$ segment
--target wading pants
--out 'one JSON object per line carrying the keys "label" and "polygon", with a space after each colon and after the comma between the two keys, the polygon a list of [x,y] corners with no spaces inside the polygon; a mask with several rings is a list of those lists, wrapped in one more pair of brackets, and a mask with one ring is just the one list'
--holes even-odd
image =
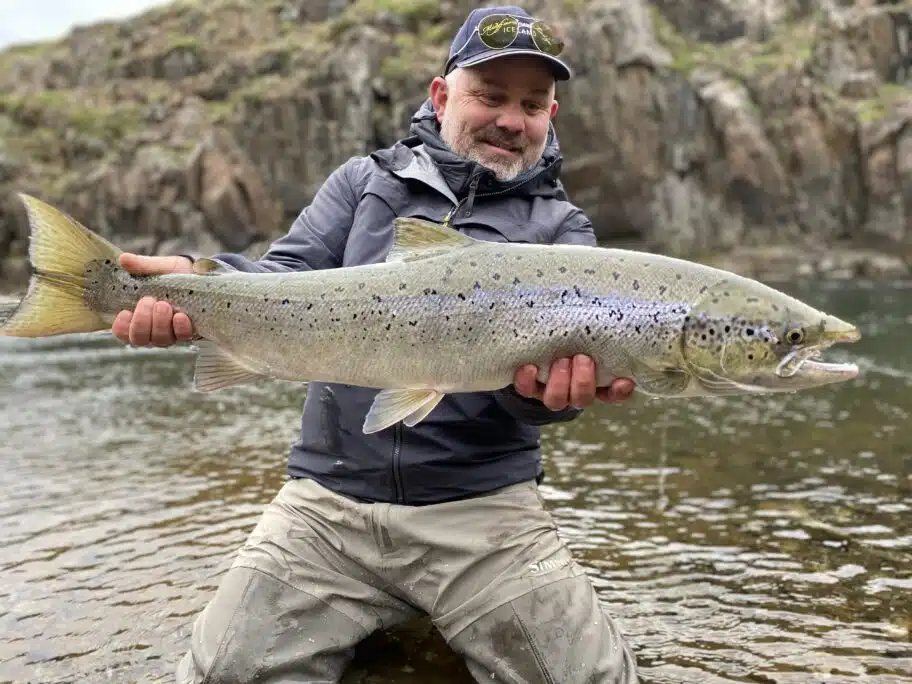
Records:
{"label": "wading pants", "polygon": [[189,651],[178,666],[178,684],[286,684],[338,682],[353,656],[355,645],[375,630],[387,628],[426,612],[478,682],[509,684],[636,684],[634,655],[599,602],[591,582],[563,542],[532,481],[466,500],[418,507],[359,503],[335,494],[311,480],[288,480],[268,507],[210,601],[194,623]]}

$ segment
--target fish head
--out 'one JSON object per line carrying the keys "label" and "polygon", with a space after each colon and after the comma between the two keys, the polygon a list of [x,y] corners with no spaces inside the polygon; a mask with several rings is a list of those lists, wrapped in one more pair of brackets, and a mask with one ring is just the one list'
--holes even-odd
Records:
{"label": "fish head", "polygon": [[849,380],[858,376],[858,367],[851,363],[829,363],[822,360],[822,353],[834,344],[857,341],[862,336],[856,326],[812,307],[797,299],[753,280],[733,276],[708,288],[686,316],[683,333],[683,354],[689,371],[709,394],[787,392],[813,388]]}

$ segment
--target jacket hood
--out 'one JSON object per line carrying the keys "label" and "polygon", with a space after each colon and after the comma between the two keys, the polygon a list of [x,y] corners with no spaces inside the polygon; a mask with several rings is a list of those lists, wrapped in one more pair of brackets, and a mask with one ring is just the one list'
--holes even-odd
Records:
{"label": "jacket hood", "polygon": [[549,125],[547,140],[541,157],[535,166],[508,182],[499,181],[492,172],[476,162],[457,155],[441,138],[434,108],[428,98],[412,116],[409,131],[412,137],[401,142],[408,146],[422,144],[435,163],[448,185],[457,197],[462,197],[469,193],[469,187],[473,178],[479,177],[476,195],[492,193],[505,194],[518,194],[566,199],[566,194],[559,179],[562,158],[557,137],[553,125]]}

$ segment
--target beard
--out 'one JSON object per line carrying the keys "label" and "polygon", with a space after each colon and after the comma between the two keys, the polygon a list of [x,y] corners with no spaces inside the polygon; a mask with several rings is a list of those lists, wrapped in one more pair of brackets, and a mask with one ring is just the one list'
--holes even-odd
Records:
{"label": "beard", "polygon": [[[533,146],[524,134],[512,134],[494,125],[472,132],[452,114],[444,114],[440,128],[441,138],[456,154],[476,162],[493,172],[499,181],[509,181],[537,164],[544,150],[545,140],[539,146]],[[514,152],[512,158],[500,155],[486,148],[485,143],[497,146]]]}

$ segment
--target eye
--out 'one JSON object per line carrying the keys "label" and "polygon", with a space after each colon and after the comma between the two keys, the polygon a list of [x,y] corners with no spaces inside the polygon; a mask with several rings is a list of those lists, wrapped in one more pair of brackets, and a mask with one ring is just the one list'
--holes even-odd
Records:
{"label": "eye", "polygon": [[805,336],[804,330],[801,328],[793,328],[787,332],[785,336],[785,340],[790,344],[794,345],[799,344],[804,340]]}

